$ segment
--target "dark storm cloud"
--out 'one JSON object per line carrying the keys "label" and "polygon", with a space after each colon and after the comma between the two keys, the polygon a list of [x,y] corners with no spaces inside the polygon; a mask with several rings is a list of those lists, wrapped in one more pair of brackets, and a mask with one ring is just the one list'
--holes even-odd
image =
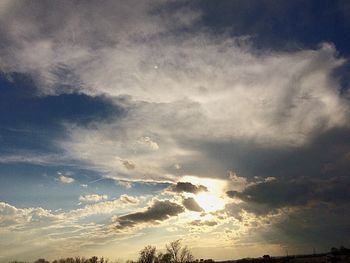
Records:
{"label": "dark storm cloud", "polygon": [[[222,165],[235,170],[238,174],[247,175],[249,182],[254,182],[254,176],[266,177],[271,175],[277,179],[249,186],[241,192],[231,190],[227,194],[232,197],[245,201],[237,205],[226,205],[226,211],[233,217],[239,220],[243,220],[242,211],[247,211],[263,218],[268,214],[282,213],[282,219],[278,222],[270,222],[269,230],[263,234],[265,242],[279,242],[287,245],[314,246],[321,250],[327,250],[339,241],[338,245],[349,243],[348,234],[350,230],[349,225],[346,219],[350,213],[350,193],[349,189],[350,179],[348,172],[350,168],[349,154],[350,150],[350,143],[349,128],[331,130],[325,133],[318,132],[308,144],[297,147],[273,147],[259,146],[249,142],[234,143],[229,146],[210,144],[208,153],[210,157],[220,156]],[[301,250],[294,253],[306,253]]]}
{"label": "dark storm cloud", "polygon": [[[299,244],[296,246],[302,249],[306,247],[315,247],[320,251],[329,251],[330,248],[334,246],[339,246],[342,244],[348,244],[350,240],[348,233],[350,232],[350,227],[348,221],[350,214],[350,208],[349,204],[338,205],[329,207],[327,204],[319,204],[309,208],[302,208],[287,216],[282,220],[266,230],[261,234],[264,238],[265,242],[283,242],[286,246],[295,247],[295,244]],[[294,253],[306,253],[302,250],[293,252]]]}
{"label": "dark storm cloud", "polygon": [[195,185],[189,182],[178,182],[177,184],[170,187],[169,190],[173,192],[181,193],[184,192],[196,194],[200,192],[204,192],[208,191],[207,187],[206,187],[202,185]]}
{"label": "dark storm cloud", "polygon": [[168,200],[162,201],[157,200],[149,207],[145,211],[133,213],[118,217],[116,221],[117,225],[117,229],[122,229],[135,226],[135,225],[145,223],[149,223],[153,224],[159,221],[163,221],[173,216],[175,216],[183,212],[184,212],[184,208],[181,206]]}
{"label": "dark storm cloud", "polygon": [[307,181],[299,181],[292,180],[287,182],[283,181],[275,180],[275,181],[259,183],[248,187],[242,192],[232,191],[228,191],[227,194],[230,197],[235,197],[247,202],[266,204],[273,208],[278,207],[298,205],[304,205],[311,199],[313,194],[312,187]]}
{"label": "dark storm cloud", "polygon": [[[273,244],[277,242],[290,247],[292,253],[306,253],[305,247],[317,247],[318,250],[326,251],[335,245],[347,244],[350,240],[348,234],[350,231],[348,220],[350,213],[350,193],[349,189],[350,179],[348,176],[343,176],[324,179],[316,178],[298,178],[287,180],[278,180],[260,183],[255,185],[251,185],[241,192],[231,191],[227,193],[230,197],[239,198],[245,202],[238,204],[226,205],[226,212],[231,216],[242,222],[246,219],[242,216],[242,211],[246,211],[254,214],[257,218],[266,219],[266,226],[261,230],[260,234],[265,242]],[[275,215],[279,214],[279,219],[270,221],[269,216],[274,214]]]}
{"label": "dark storm cloud", "polygon": [[184,198],[182,203],[186,209],[191,210],[189,211],[202,212],[204,211],[202,207],[201,208],[197,202],[196,202],[194,198]]}
{"label": "dark storm cloud", "polygon": [[266,177],[287,178],[303,177],[308,178],[321,177],[325,178],[333,176],[343,176],[347,175],[350,168],[350,162],[346,159],[350,150],[350,130],[346,127],[342,128],[336,128],[326,132],[316,131],[308,143],[300,146],[288,145],[264,145],[258,144],[251,140],[234,140],[225,143],[208,140],[200,140],[184,141],[183,145],[201,152],[205,161],[197,162],[197,159],[182,163],[182,170],[186,173],[190,172],[210,176],[227,177],[227,171],[233,170],[239,175],[252,180],[255,176]]}
{"label": "dark storm cloud", "polygon": [[321,179],[316,179],[298,178],[287,180],[275,180],[256,184],[249,186],[241,192],[233,191],[228,191],[227,196],[234,198],[238,198],[248,203],[245,207],[249,210],[249,204],[252,204],[251,209],[252,211],[266,208],[265,212],[278,208],[296,206],[305,206],[312,203],[327,203],[333,205],[345,204],[350,202],[350,192],[348,186],[350,182],[350,177],[333,177],[335,178]]}

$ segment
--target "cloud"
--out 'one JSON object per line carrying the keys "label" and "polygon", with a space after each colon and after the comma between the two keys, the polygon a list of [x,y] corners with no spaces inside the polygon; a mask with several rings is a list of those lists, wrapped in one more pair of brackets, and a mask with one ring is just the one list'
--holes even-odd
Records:
{"label": "cloud", "polygon": [[[211,34],[197,26],[202,14],[192,8],[185,7],[168,9],[162,1],[125,2],[119,1],[108,1],[102,6],[95,3],[67,3],[63,5],[54,1],[49,9],[41,0],[37,4],[15,2],[4,4],[0,19],[1,47],[1,71],[5,73],[18,72],[30,76],[34,81],[40,96],[78,93],[88,97],[104,96],[114,105],[124,110],[122,114],[116,114],[107,120],[95,118],[87,126],[70,119],[64,123],[64,135],[55,140],[55,144],[62,152],[62,161],[75,161],[106,176],[126,182],[138,181],[176,182],[168,189],[173,192],[194,194],[209,190],[204,186],[178,181],[184,175],[225,177],[228,171],[235,171],[230,173],[231,195],[244,202],[236,205],[240,211],[252,211],[261,215],[289,207],[309,207],[313,202],[344,205],[349,201],[344,186],[348,181],[341,176],[347,169],[347,159],[337,162],[326,153],[344,152],[344,144],[338,142],[339,149],[328,147],[317,139],[334,130],[348,127],[349,107],[346,95],[339,92],[341,86],[333,72],[346,62],[331,43],[323,43],[318,48],[297,50],[292,52],[255,50],[248,38],[230,37],[237,34]],[[145,210],[118,217],[116,222],[121,228],[165,220],[180,213],[185,208],[170,201],[157,201]],[[139,204],[139,200],[125,196],[115,200],[106,201],[102,196],[86,195],[81,200],[99,202],[68,212],[66,216],[72,218],[115,213],[118,209]],[[22,158],[19,154],[0,158],[4,162],[16,162],[55,163],[56,158]],[[183,206],[192,211],[202,211],[192,198],[183,199]],[[75,179],[65,174],[57,178],[62,183],[73,183]],[[323,166],[324,179],[318,179],[319,170],[316,166]],[[255,175],[272,178],[254,182]],[[305,161],[304,155],[311,156]],[[316,143],[323,146],[318,149]]]}
{"label": "cloud", "polygon": [[204,209],[201,207],[199,205],[195,200],[194,198],[184,198],[182,203],[186,209],[190,210],[191,211],[200,212],[204,212]]}
{"label": "cloud", "polygon": [[63,164],[69,161],[66,157],[59,154],[45,154],[27,151],[24,152],[22,151],[20,152],[15,153],[17,154],[1,154],[0,157],[0,163],[29,163],[41,165],[49,165],[55,163]]}
{"label": "cloud", "polygon": [[115,219],[117,229],[122,229],[126,228],[133,227],[139,224],[155,224],[161,221],[167,220],[171,217],[176,216],[184,211],[183,207],[175,203],[168,200],[162,201],[157,200],[145,210],[140,212],[133,213],[118,217]]}
{"label": "cloud", "polygon": [[[348,107],[345,96],[338,93],[340,87],[332,72],[343,63],[343,59],[337,57],[333,46],[326,44],[319,49],[287,53],[252,54],[249,50],[242,50],[232,39],[222,43],[209,39],[197,57],[193,57],[194,49],[197,44],[192,42],[180,47],[171,46],[162,53],[169,54],[184,52],[183,61],[177,61],[174,55],[162,71],[153,76],[158,86],[154,82],[139,84],[123,91],[131,97],[123,101],[115,99],[116,103],[122,103],[128,112],[125,118],[117,118],[113,121],[101,122],[96,126],[82,127],[75,125],[67,127],[68,136],[57,145],[71,158],[81,160],[117,179],[148,179],[156,181],[178,181],[177,176],[183,174],[204,174],[203,176],[222,176],[232,169],[245,176],[233,163],[253,169],[249,164],[250,155],[245,155],[243,160],[231,159],[230,154],[239,157],[251,150],[272,150],[263,158],[267,158],[278,149],[299,149],[310,144],[313,140],[335,129],[347,127]],[[148,137],[162,147],[156,150],[139,143],[141,137]],[[136,167],[132,170],[125,169],[124,165],[115,161],[116,155],[123,160],[131,160]],[[183,70],[181,65],[194,65],[193,69]],[[113,89],[108,96],[122,96]],[[174,164],[181,164],[182,170],[173,169]],[[141,94],[147,87],[151,87],[145,94]],[[139,71],[137,77],[147,73]],[[166,48],[168,43],[167,43],[157,51]],[[146,86],[139,92],[139,86]],[[206,61],[196,61],[204,57]],[[137,69],[124,69],[133,72]],[[234,150],[241,147],[242,152]],[[194,86],[195,82],[203,85]],[[145,76],[146,81],[151,76]],[[165,85],[169,91],[164,90]],[[186,87],[186,91],[181,90]]]}
{"label": "cloud", "polygon": [[[140,199],[138,198],[126,195],[121,195],[120,197],[114,200],[100,202],[95,204],[85,205],[84,207],[67,211],[68,212],[46,210],[40,207],[28,208],[19,208],[3,202],[0,202],[0,225],[7,228],[16,227],[14,228],[25,230],[31,227],[40,226],[48,226],[52,223],[59,223],[68,225],[81,219],[90,216],[95,215],[110,214],[114,212],[130,206],[135,206],[140,203]],[[98,198],[94,194],[89,196],[85,196],[82,201],[87,201],[96,202]]]}
{"label": "cloud", "polygon": [[[147,1],[137,4],[108,1],[104,7],[100,7],[93,3],[60,5],[56,1],[49,11],[41,2],[31,9],[31,3],[10,5],[11,16],[3,16],[2,20],[8,27],[2,28],[4,41],[10,42],[1,49],[3,55],[2,68],[5,72],[13,71],[29,73],[37,80],[42,93],[58,93],[76,91],[90,95],[104,94],[109,97],[128,96],[137,101],[171,104],[184,99],[199,105],[201,116],[198,125],[190,130],[205,126],[213,137],[235,137],[252,138],[263,143],[302,144],[319,129],[324,130],[344,124],[348,109],[338,92],[338,84],[330,73],[345,61],[337,56],[335,48],[330,44],[324,44],[319,50],[302,50],[298,52],[277,52],[255,53],[250,46],[239,39],[223,35],[212,36],[198,30],[191,35],[171,33],[181,29],[182,23],[174,23],[175,27],[166,21],[186,21],[188,28],[199,18],[198,11],[188,8],[178,10],[174,7],[171,12],[166,13],[165,5],[160,1]],[[63,16],[69,23],[54,23]],[[143,134],[138,138],[152,138],[153,143],[153,136]],[[186,103],[189,111],[195,110],[190,103]],[[43,21],[48,22],[46,27],[40,26]],[[182,127],[185,121],[183,118],[178,124]],[[31,10],[32,14],[28,14],[23,10]],[[72,12],[79,7],[80,13]],[[40,16],[44,19],[32,19]],[[203,132],[195,131],[203,136]]]}
{"label": "cloud", "polygon": [[310,176],[306,177],[302,176],[272,178],[256,178],[256,181],[251,180],[247,186],[242,190],[237,191],[235,190],[227,192],[228,196],[235,199],[240,199],[242,202],[226,203],[225,212],[228,218],[233,218],[245,226],[249,231],[237,239],[241,241],[256,239],[251,236],[248,238],[246,234],[263,237],[264,242],[273,243],[277,240],[281,243],[287,246],[303,246],[310,245],[324,247],[329,247],[334,240],[342,239],[344,243],[348,239],[342,234],[348,232],[348,226],[343,219],[349,212],[350,196],[346,188],[349,182],[348,176],[337,175],[333,174],[333,176],[325,176],[321,177]]}
{"label": "cloud", "polygon": [[127,189],[128,189],[132,188],[133,184],[132,182],[122,180],[118,180],[117,183],[117,184],[126,188]]}
{"label": "cloud", "polygon": [[[90,66],[96,73],[89,72],[87,81],[101,84],[93,90],[98,95],[101,91],[115,97],[128,93],[134,100],[166,104],[156,106],[176,107],[177,101],[187,99],[185,106],[189,112],[183,116],[174,113],[175,120],[180,117],[178,124],[185,127],[187,117],[197,118],[198,126],[192,123],[191,131],[203,137],[203,132],[198,128],[205,124],[213,137],[240,138],[253,138],[262,143],[271,143],[274,135],[274,144],[302,144],[310,138],[317,129],[326,130],[344,125],[349,109],[338,93],[337,83],[332,77],[332,71],[345,61],[335,56],[335,48],[331,45],[325,44],[318,50],[309,50],[291,53],[268,54],[259,56],[253,55],[247,50],[243,50],[231,39],[213,40],[210,36],[201,35],[191,39],[162,39],[155,43],[148,43],[158,47],[156,51],[146,47],[142,51],[135,45],[134,56],[122,66],[125,73],[120,76],[106,74],[106,64],[110,69],[121,60],[122,52],[118,47],[109,50],[108,54],[101,54],[102,60],[96,67]],[[158,53],[168,54],[161,68],[156,72],[144,66],[151,57],[159,57]],[[109,89],[110,83],[115,83],[118,78],[124,80],[128,83],[120,83],[120,89]],[[151,121],[160,117],[156,110],[147,121]],[[206,43],[194,53],[194,49],[202,42]],[[147,114],[147,109],[139,108],[141,114]],[[141,65],[135,65],[133,61],[142,61]],[[104,79],[96,79],[103,72]],[[301,113],[306,115],[304,119],[299,118]],[[130,76],[131,72],[139,77],[135,78]],[[335,111],[341,115],[334,118]],[[172,124],[172,119],[167,119],[168,124]],[[173,46],[179,42],[183,42],[180,46]],[[284,98],[289,98],[288,104]],[[279,128],[285,132],[279,133]],[[180,131],[176,128],[175,133]]]}
{"label": "cloud", "polygon": [[144,145],[154,150],[158,150],[159,149],[159,145],[155,142],[150,139],[152,138],[145,136],[147,137],[141,137],[138,142],[139,144]]}
{"label": "cloud", "polygon": [[62,216],[53,214],[50,210],[47,210],[39,207],[37,208],[17,208],[9,204],[0,201],[0,225],[5,228],[17,228],[18,230],[22,229],[23,230],[29,227],[37,226],[41,226],[48,225],[54,222],[62,219]]}
{"label": "cloud", "polygon": [[[56,105],[59,110],[67,98],[63,94],[83,94],[74,100],[72,106],[92,98],[107,99],[109,106],[86,124],[68,116],[57,114],[62,123],[64,136],[51,139],[60,155],[13,154],[0,156],[0,162],[9,163],[23,162],[42,165],[76,163],[105,177],[121,180],[128,188],[133,181],[173,183],[168,190],[185,195],[208,191],[207,187],[180,180],[185,175],[226,178],[229,170],[229,196],[242,201],[228,205],[225,210],[250,228],[255,223],[272,216],[297,221],[292,228],[276,224],[287,234],[308,224],[299,218],[312,222],[312,214],[322,214],[326,222],[340,222],[343,233],[347,233],[346,225],[341,218],[349,209],[348,179],[349,127],[349,110],[348,95],[334,72],[346,62],[332,43],[322,43],[317,47],[278,51],[255,49],[251,42],[252,36],[239,36],[242,31],[211,34],[209,29],[199,27],[203,22],[200,10],[180,4],[173,4],[171,9],[164,1],[105,1],[103,5],[92,2],[68,2],[52,1],[49,8],[45,1],[32,2],[6,1],[0,7],[0,66],[1,72],[13,77],[15,72],[28,76],[35,84],[35,96],[46,99],[49,106],[60,97],[62,101]],[[115,224],[120,229],[142,225],[155,224],[180,214],[187,208],[192,211],[202,211],[192,198],[183,199],[182,205],[169,201],[156,201],[144,210],[137,212],[123,211],[138,206],[142,199],[124,195],[108,202],[101,196],[85,195],[81,199],[99,202],[57,215],[51,211],[37,208],[19,209],[7,204],[2,205],[1,224],[21,227],[47,218],[48,222],[61,218],[73,222],[94,215],[117,215]],[[68,173],[57,178],[63,184],[73,183],[74,179]],[[331,213],[335,206],[342,206],[343,211],[337,210],[338,216]],[[215,220],[202,222],[212,226]],[[328,227],[319,223],[318,230]],[[38,119],[34,113],[29,122]],[[192,225],[201,225],[199,221],[193,221]],[[95,103],[86,108],[96,109]],[[244,14],[251,8],[245,5]],[[107,119],[101,117],[111,111]],[[231,19],[241,21],[240,16]],[[121,109],[114,112],[111,108]]]}
{"label": "cloud", "polygon": [[274,223],[269,228],[262,232],[262,236],[269,242],[273,243],[273,240],[280,239],[285,244],[291,246],[295,246],[296,243],[299,248],[308,245],[319,247],[324,247],[328,249],[333,246],[334,240],[339,240],[339,242],[343,243],[349,242],[349,238],[347,234],[349,230],[349,226],[346,219],[350,214],[350,208],[349,204],[341,204],[329,207],[323,204],[319,204],[308,208],[301,208],[291,212],[281,220]]}
{"label": "cloud", "polygon": [[56,179],[63,184],[70,184],[74,182],[75,180],[74,178],[62,175],[61,175]]}
{"label": "cloud", "polygon": [[97,202],[108,199],[108,196],[106,195],[102,195],[93,194],[89,195],[85,195],[79,196],[79,201],[86,202]]}
{"label": "cloud", "polygon": [[235,191],[228,191],[227,194],[229,197],[241,199],[248,204],[244,208],[253,211],[260,211],[267,213],[276,209],[286,207],[305,207],[317,203],[326,203],[336,205],[350,203],[350,196],[344,185],[348,184],[349,179],[346,177],[335,177],[325,179],[311,178],[277,179],[265,181],[250,185],[241,192]]}
{"label": "cloud", "polygon": [[[321,134],[340,127],[348,127],[349,107],[345,96],[339,93],[341,86],[333,71],[345,63],[331,43],[322,43],[318,49],[301,49],[292,52],[256,51],[247,40],[225,34],[210,35],[207,30],[188,30],[186,34],[176,34],[185,28],[192,29],[199,25],[197,21],[201,19],[201,11],[182,5],[168,9],[163,1],[147,1],[137,4],[108,1],[102,8],[93,3],[68,3],[64,5],[54,2],[49,11],[41,1],[32,8],[30,3],[19,3],[4,6],[9,10],[0,18],[6,26],[0,29],[4,44],[0,51],[2,56],[1,69],[4,73],[21,72],[33,77],[40,95],[71,93],[85,94],[90,97],[104,96],[123,111],[122,117],[119,113],[107,121],[98,119],[88,125],[77,124],[73,121],[65,124],[66,135],[54,142],[66,159],[83,162],[88,167],[115,179],[178,182],[178,175],[191,174],[201,169],[211,175],[220,176],[221,170],[226,171],[236,167],[223,167],[220,162],[227,157],[221,151],[213,160],[211,155],[215,149],[206,149],[196,146],[208,143],[225,144],[234,142],[251,143],[255,147],[283,148],[304,146]],[[67,23],[56,23],[63,17]],[[175,164],[181,165],[181,169],[174,169]]]}
{"label": "cloud", "polygon": [[[7,259],[13,258],[14,254],[18,258],[27,258],[31,259],[36,258],[39,253],[47,258],[51,256],[64,255],[67,253],[77,254],[97,243],[101,245],[107,244],[116,238],[115,232],[106,224],[87,222],[76,217],[71,214],[60,211],[51,211],[39,207],[27,208],[19,208],[0,201],[0,232],[2,237],[1,244],[8,249],[2,251],[2,255]],[[8,245],[10,243],[16,246]],[[118,211],[122,208],[119,206]],[[123,239],[123,237],[118,238]]]}
{"label": "cloud", "polygon": [[[129,41],[137,42],[154,35],[163,33],[175,25],[180,27],[196,19],[194,12],[186,12],[185,8],[172,12],[162,14],[164,3],[160,1],[144,1],[140,3],[136,1],[125,3],[121,1],[107,1],[103,7],[93,3],[68,3],[63,5],[58,1],[52,2],[51,8],[47,9],[45,2],[40,2],[35,5],[14,0],[12,4],[4,5],[7,10],[1,13],[1,21],[4,26],[0,28],[3,42],[12,48],[1,48],[2,60],[0,66],[5,71],[28,72],[32,75],[39,86],[46,87],[40,91],[46,93],[55,93],[58,86],[66,90],[75,89],[82,86],[80,77],[82,72],[76,67],[85,67],[94,52],[106,50],[112,46],[127,45]],[[63,24],[59,22],[63,16],[68,23]],[[31,54],[30,50],[38,53],[36,57]],[[41,26],[45,20],[47,26]],[[95,65],[99,63],[96,56]],[[127,57],[121,57],[122,61]],[[56,84],[61,81],[60,85]]]}
{"label": "cloud", "polygon": [[189,223],[192,226],[202,227],[203,226],[208,226],[210,227],[218,225],[219,224],[215,221],[207,221],[199,220],[195,220]]}
{"label": "cloud", "polygon": [[169,188],[169,190],[173,192],[181,193],[183,192],[196,194],[202,192],[207,192],[208,190],[206,186],[200,185],[195,185],[189,182],[177,182],[177,183]]}
{"label": "cloud", "polygon": [[234,171],[229,171],[229,178],[231,182],[232,188],[236,190],[240,190],[240,191],[246,188],[249,184],[248,179],[245,177],[238,176]]}
{"label": "cloud", "polygon": [[93,215],[109,214],[118,210],[119,209],[124,208],[130,206],[134,206],[139,204],[140,200],[139,198],[133,197],[125,194],[123,195],[122,195],[118,198],[113,200],[100,202],[95,204],[90,204],[78,209],[72,210],[66,213],[66,216],[72,218],[80,218],[87,217]]}
{"label": "cloud", "polygon": [[121,160],[121,161],[123,165],[126,169],[131,170],[135,169],[136,165],[130,161],[126,160]]}

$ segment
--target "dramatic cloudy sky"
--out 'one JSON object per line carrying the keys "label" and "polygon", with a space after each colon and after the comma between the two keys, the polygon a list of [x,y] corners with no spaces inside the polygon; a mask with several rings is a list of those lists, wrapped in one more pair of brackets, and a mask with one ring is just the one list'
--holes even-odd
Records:
{"label": "dramatic cloudy sky", "polygon": [[190,247],[197,258],[229,259],[268,254],[279,255],[328,250],[331,246],[350,245],[350,125],[349,76],[350,1],[274,1],[224,1],[161,1],[40,1],[1,0],[0,8],[0,263],[14,259],[32,260],[42,256],[49,259],[78,255],[128,259],[135,259],[139,249],[149,244],[162,248],[165,243],[178,239]]}

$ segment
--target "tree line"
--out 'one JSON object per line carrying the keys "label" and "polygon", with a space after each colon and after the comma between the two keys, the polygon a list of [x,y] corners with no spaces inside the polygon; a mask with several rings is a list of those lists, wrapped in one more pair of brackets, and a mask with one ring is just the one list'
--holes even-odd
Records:
{"label": "tree line", "polygon": [[180,240],[176,240],[166,245],[165,253],[157,252],[156,247],[152,246],[147,246],[139,252],[139,257],[138,261],[133,263],[189,263],[194,261],[194,257],[191,252],[187,246],[182,246]]}
{"label": "tree line", "polygon": [[[181,244],[181,240],[176,240],[165,245],[165,252],[157,251],[157,247],[149,245],[140,250],[138,258],[136,261],[128,260],[127,263],[187,263],[196,262],[193,255],[191,251],[188,247]],[[78,257],[71,257],[54,260],[51,262],[45,259],[41,258],[32,263],[120,263],[119,260],[112,262],[103,257],[97,258],[99,257],[94,256],[90,258]],[[21,261],[12,261],[9,263],[28,263]]]}

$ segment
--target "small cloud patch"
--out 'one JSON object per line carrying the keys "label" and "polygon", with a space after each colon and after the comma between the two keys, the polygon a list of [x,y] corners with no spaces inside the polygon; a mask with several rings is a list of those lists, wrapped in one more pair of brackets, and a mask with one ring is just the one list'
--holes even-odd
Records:
{"label": "small cloud patch", "polygon": [[146,137],[141,137],[138,141],[139,144],[146,146],[149,148],[153,150],[157,150],[159,149],[159,145],[149,137],[145,136]]}
{"label": "small cloud patch", "polygon": [[181,193],[183,192],[196,194],[200,192],[207,192],[208,190],[206,186],[200,185],[195,185],[189,182],[178,182],[177,184],[170,187],[170,191],[174,192]]}
{"label": "small cloud patch", "polygon": [[218,225],[219,224],[215,221],[205,221],[199,220],[195,220],[189,223],[191,224],[189,225],[199,227],[208,226],[210,227]]}
{"label": "small cloud patch", "polygon": [[194,198],[185,198],[182,203],[186,209],[191,210],[189,211],[200,212],[204,212],[204,209],[196,202]]}
{"label": "small cloud patch", "polygon": [[60,175],[57,179],[60,183],[65,184],[70,184],[74,182],[75,180],[74,178],[62,175]]}
{"label": "small cloud patch", "polygon": [[157,200],[150,206],[144,211],[133,213],[118,217],[116,220],[117,225],[117,229],[121,230],[122,229],[133,227],[139,224],[155,224],[160,221],[164,221],[173,216],[176,216],[181,213],[184,212],[184,208],[180,205],[176,203],[172,202],[168,200],[162,201]]}
{"label": "small cloud patch", "polygon": [[109,199],[107,195],[102,195],[92,194],[90,195],[83,195],[79,197],[79,201],[86,202],[97,202]]}
{"label": "small cloud patch", "polygon": [[121,160],[122,163],[124,167],[128,170],[132,170],[136,168],[136,166],[133,162],[126,160]]}

